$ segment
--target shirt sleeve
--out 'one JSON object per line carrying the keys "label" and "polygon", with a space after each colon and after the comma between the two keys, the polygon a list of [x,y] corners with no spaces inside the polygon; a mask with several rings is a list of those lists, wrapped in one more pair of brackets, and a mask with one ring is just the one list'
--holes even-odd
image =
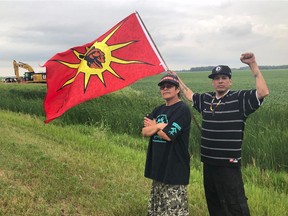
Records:
{"label": "shirt sleeve", "polygon": [[245,117],[247,117],[258,109],[262,104],[264,100],[264,97],[263,99],[259,99],[257,96],[257,94],[256,89],[252,90],[245,90],[239,91],[239,95],[240,109],[243,113]]}
{"label": "shirt sleeve", "polygon": [[200,114],[201,112],[201,94],[195,93],[194,92],[192,99],[192,105]]}
{"label": "shirt sleeve", "polygon": [[187,105],[185,103],[184,105],[178,108],[169,118],[169,122],[168,124],[163,130],[166,134],[171,140],[171,141],[175,140],[177,136],[183,132],[184,130],[188,130],[190,129],[191,119],[191,113]]}

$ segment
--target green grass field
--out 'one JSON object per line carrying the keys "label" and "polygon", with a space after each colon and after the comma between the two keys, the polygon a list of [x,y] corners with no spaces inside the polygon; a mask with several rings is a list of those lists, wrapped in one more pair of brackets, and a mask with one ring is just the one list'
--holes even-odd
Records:
{"label": "green grass field", "polygon": [[[160,75],[143,79],[124,89],[81,104],[67,111],[64,115],[48,124],[43,124],[44,114],[42,105],[46,90],[45,85],[25,84],[0,84],[0,215],[111,215],[146,215],[146,208],[149,196],[151,181],[143,177],[146,151],[148,139],[140,136],[143,116],[162,102],[157,85]],[[288,203],[288,163],[287,158],[288,150],[286,146],[288,142],[287,128],[288,105],[284,96],[287,92],[286,85],[288,78],[288,70],[262,71],[270,90],[270,94],[261,108],[248,119],[245,134],[243,151],[243,176],[250,209],[252,215],[262,216],[287,215]],[[208,215],[202,183],[202,165],[199,159],[199,145],[200,133],[193,121],[190,141],[192,154],[191,163],[191,175],[189,187],[189,204],[191,215],[202,216]],[[207,78],[209,72],[195,73],[179,73],[183,81],[196,92],[212,91],[211,81]],[[249,89],[254,88],[254,80],[249,71],[238,71],[233,74],[233,89]],[[198,113],[191,109],[199,124],[201,119]]]}

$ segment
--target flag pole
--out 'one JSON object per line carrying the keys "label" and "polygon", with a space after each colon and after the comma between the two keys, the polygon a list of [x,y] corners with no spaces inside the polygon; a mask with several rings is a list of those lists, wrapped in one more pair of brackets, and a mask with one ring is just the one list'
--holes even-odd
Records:
{"label": "flag pole", "polygon": [[149,38],[153,44],[157,52],[163,63],[166,70],[167,71],[169,71],[169,69],[161,54],[156,45],[149,32],[141,18],[138,12],[136,10],[135,12],[136,14],[145,30],[149,37]]}
{"label": "flag pole", "polygon": [[[135,12],[137,16],[138,16],[140,21],[141,21],[141,23],[148,35],[155,48],[164,64],[165,67],[168,72],[169,70],[169,69],[162,56],[157,47],[150,34],[141,18],[138,12],[136,10]],[[200,131],[201,129],[198,123],[196,118],[195,118],[194,114],[192,114],[192,118],[196,124],[197,127]]]}

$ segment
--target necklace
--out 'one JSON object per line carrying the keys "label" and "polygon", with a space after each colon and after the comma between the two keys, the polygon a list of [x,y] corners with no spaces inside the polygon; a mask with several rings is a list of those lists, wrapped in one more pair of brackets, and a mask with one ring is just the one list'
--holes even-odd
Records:
{"label": "necklace", "polygon": [[210,104],[210,109],[212,112],[213,117],[215,114],[215,110],[220,104],[223,98],[222,96],[214,108],[213,110],[213,103],[215,99],[215,98],[214,96]]}
{"label": "necklace", "polygon": [[213,117],[215,114],[215,109],[219,106],[222,101],[222,100],[227,94],[230,90],[226,90],[228,91],[224,94],[222,94],[222,98],[221,96],[218,102],[214,108],[213,110],[213,103],[216,97],[216,96],[217,95],[213,96],[213,98],[210,104],[210,109],[212,113]]}

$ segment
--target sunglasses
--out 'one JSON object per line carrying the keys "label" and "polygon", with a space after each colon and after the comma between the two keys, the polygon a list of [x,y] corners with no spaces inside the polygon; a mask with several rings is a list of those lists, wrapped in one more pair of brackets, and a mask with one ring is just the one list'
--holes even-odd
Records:
{"label": "sunglasses", "polygon": [[165,88],[169,89],[175,86],[176,85],[169,84],[165,84],[160,86],[160,90],[164,90]]}

